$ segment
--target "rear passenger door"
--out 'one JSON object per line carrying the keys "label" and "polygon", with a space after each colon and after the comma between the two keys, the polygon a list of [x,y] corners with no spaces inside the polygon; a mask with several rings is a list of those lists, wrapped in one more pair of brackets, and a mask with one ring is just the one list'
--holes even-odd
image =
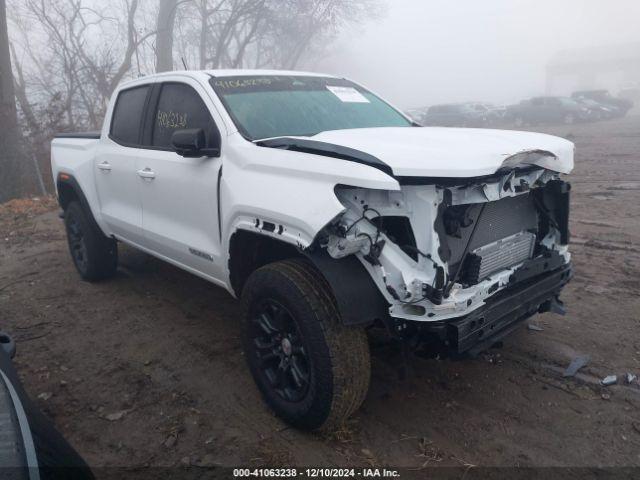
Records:
{"label": "rear passenger door", "polygon": [[164,82],[155,86],[149,109],[145,131],[145,154],[139,160],[137,172],[143,211],[143,226],[145,246],[161,256],[193,271],[217,279],[221,278],[220,239],[218,215],[218,185],[222,162],[221,158],[186,158],[176,154],[170,140],[174,132],[185,129],[203,128],[208,143],[220,135],[217,125],[222,122],[214,120],[215,109],[208,106],[211,101],[203,87],[196,83]]}
{"label": "rear passenger door", "polygon": [[96,154],[93,167],[102,218],[112,233],[121,238],[137,244],[142,243],[142,206],[139,194],[139,180],[136,174],[138,159],[141,151],[145,108],[150,98],[151,85],[144,85],[123,90],[118,93],[111,118],[108,139],[100,142]]}

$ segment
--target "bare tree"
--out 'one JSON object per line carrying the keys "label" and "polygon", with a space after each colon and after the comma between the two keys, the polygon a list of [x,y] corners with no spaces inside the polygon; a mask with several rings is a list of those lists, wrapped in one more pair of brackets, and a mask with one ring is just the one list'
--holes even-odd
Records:
{"label": "bare tree", "polygon": [[380,11],[379,0],[194,0],[185,2],[185,6],[178,11],[175,36],[180,55],[201,68],[294,68],[299,65],[305,53],[315,57],[323,51],[344,27],[362,22],[377,16]]}
{"label": "bare tree", "polygon": [[21,162],[22,158],[20,146],[20,132],[18,126],[14,86],[8,36],[8,30],[5,0],[0,0],[0,148],[1,152],[0,159],[0,202],[19,196],[22,192],[22,173]]}
{"label": "bare tree", "polygon": [[[118,84],[125,79],[158,71],[172,70],[177,58],[183,57],[188,64],[202,68],[294,68],[310,58],[317,58],[345,27],[370,19],[377,13],[379,0],[111,0],[105,3],[94,0],[1,0],[4,13],[4,2],[8,1],[10,44],[4,17],[0,19],[0,100],[3,112],[0,117],[0,148],[9,153],[12,147],[5,147],[6,142],[20,137],[16,123],[16,98],[18,107],[17,117],[20,127],[29,139],[22,149],[27,159],[36,158],[43,170],[47,170],[49,142],[55,132],[85,129],[99,129],[110,97]],[[12,181],[25,163],[17,163],[16,155],[4,155],[0,160],[0,199],[16,186]],[[34,168],[29,167],[29,176],[34,177]]]}
{"label": "bare tree", "polygon": [[[11,25],[11,43],[4,43],[12,52],[15,97],[19,108],[18,119],[28,138],[23,150],[28,160],[30,175],[36,182],[38,169],[48,171],[49,143],[55,132],[100,128],[111,93],[124,78],[142,73],[142,61],[151,54],[149,39],[155,35],[155,30],[140,23],[140,5],[146,0],[115,0],[106,6],[91,0],[8,0]],[[51,190],[52,183],[45,177],[45,182]],[[14,172],[14,167],[2,171]]]}
{"label": "bare tree", "polygon": [[173,52],[174,30],[176,15],[178,4],[178,0],[159,0],[159,8],[157,20],[156,35],[156,72],[173,71]]}
{"label": "bare tree", "polygon": [[132,73],[133,61],[142,43],[154,35],[156,31],[140,28],[136,23],[136,15],[141,0],[120,0],[122,9],[90,7],[95,3],[84,0],[24,0],[13,3],[13,22],[18,33],[14,39],[24,57],[24,63],[29,65],[30,71],[24,73],[25,79],[32,89],[49,99],[60,94],[64,99],[68,128],[87,127],[95,129],[99,127],[112,91],[126,76]]}

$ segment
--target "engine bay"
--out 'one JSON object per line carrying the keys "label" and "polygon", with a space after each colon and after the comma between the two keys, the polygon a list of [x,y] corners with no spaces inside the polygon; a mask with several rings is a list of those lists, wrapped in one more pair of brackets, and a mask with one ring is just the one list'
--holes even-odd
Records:
{"label": "engine bay", "polygon": [[562,180],[559,173],[538,167],[503,171],[489,177],[469,179],[442,179],[401,185],[401,191],[387,191],[337,186],[335,193],[346,210],[326,227],[319,239],[320,244],[333,259],[354,255],[361,261],[390,306],[389,313],[392,318],[435,322],[464,316],[484,305],[487,299],[506,289],[526,280],[555,270],[570,262],[568,222],[570,185]]}

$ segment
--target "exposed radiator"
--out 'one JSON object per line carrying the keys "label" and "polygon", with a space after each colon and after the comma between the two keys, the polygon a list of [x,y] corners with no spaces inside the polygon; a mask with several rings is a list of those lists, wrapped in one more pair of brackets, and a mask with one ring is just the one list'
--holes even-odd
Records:
{"label": "exposed radiator", "polygon": [[508,268],[531,258],[533,254],[536,238],[534,234],[529,232],[522,232],[509,236],[489,244],[477,248],[468,254],[464,267],[463,278],[464,283],[475,284],[484,279],[492,273]]}
{"label": "exposed radiator", "polygon": [[[464,256],[466,247],[468,248],[465,263],[460,273],[460,280],[469,285],[477,284],[478,274],[489,275],[488,270],[497,271],[489,266],[499,264],[506,269],[521,260],[522,252],[516,252],[510,257],[507,252],[514,247],[524,248],[524,244],[502,244],[508,240],[517,238],[528,243],[531,237],[538,229],[539,218],[533,196],[529,193],[513,197],[508,197],[487,203],[472,239],[471,235],[483,204],[474,204],[449,207],[443,214],[443,227],[445,235],[441,235],[441,243],[450,253],[447,259],[450,277],[455,274]],[[480,272],[480,265],[475,258],[487,256],[485,267]],[[477,272],[467,275],[465,269],[474,272],[476,267]],[[487,257],[494,250],[498,251],[491,258]],[[507,264],[513,258],[519,261]],[[520,234],[530,234],[522,239]]]}

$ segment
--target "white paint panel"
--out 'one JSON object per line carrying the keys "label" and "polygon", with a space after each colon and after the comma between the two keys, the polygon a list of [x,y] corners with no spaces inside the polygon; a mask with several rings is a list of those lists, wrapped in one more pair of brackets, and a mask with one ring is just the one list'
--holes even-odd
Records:
{"label": "white paint panel", "polygon": [[561,138],[540,133],[485,129],[431,127],[417,128],[376,128],[329,131],[315,135],[310,139],[334,144],[362,151],[372,155],[389,165],[396,176],[424,176],[461,178],[488,175],[495,173],[506,159],[516,154],[528,151],[548,151],[555,155],[556,159],[546,163],[544,167],[562,173],[568,173],[573,169],[574,157],[574,143]]}

